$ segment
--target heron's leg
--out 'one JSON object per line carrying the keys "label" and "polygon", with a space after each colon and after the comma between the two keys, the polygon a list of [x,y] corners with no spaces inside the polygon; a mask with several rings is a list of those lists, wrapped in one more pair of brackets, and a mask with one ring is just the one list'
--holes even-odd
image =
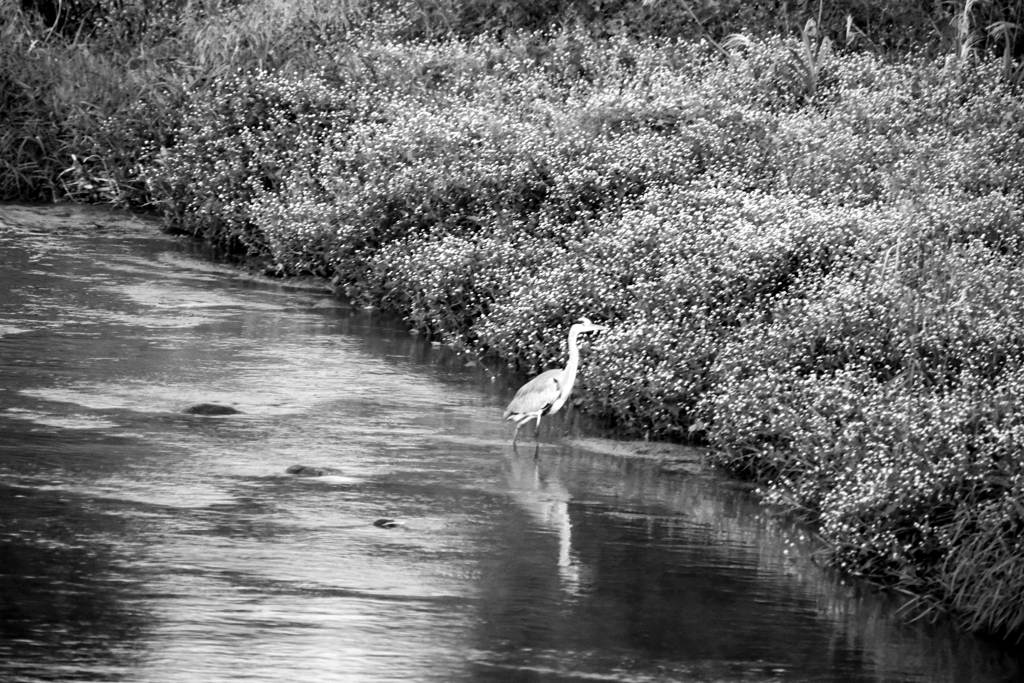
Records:
{"label": "heron's leg", "polygon": [[535,433],[535,440],[539,443],[540,424],[541,420],[541,415],[538,414],[536,418]]}
{"label": "heron's leg", "polygon": [[513,446],[515,446],[518,433],[519,429],[522,424],[522,422],[516,422],[516,424],[513,437]]}

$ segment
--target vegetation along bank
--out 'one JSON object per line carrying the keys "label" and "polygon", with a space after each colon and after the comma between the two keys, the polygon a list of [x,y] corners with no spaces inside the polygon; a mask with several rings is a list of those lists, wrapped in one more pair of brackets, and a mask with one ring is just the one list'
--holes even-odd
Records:
{"label": "vegetation along bank", "polygon": [[922,606],[949,609],[968,627],[1016,641],[1024,631],[1024,110],[1021,91],[1024,12],[1017,2],[894,3],[872,0],[807,3],[607,0],[503,3],[492,0],[152,2],[1,0],[0,192],[5,199],[59,199],[158,208],[171,226],[261,261],[271,273],[324,275],[355,301],[403,312],[416,330],[532,374],[561,358],[568,323],[583,314],[612,327],[585,350],[578,390],[580,407],[631,434],[708,444],[721,464],[756,481],[766,501],[800,513],[817,527],[841,570],[914,593]]}

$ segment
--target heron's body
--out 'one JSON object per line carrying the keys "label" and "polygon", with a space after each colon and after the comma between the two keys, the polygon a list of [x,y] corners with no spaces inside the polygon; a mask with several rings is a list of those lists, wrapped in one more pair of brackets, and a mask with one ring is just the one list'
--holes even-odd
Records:
{"label": "heron's body", "polygon": [[516,422],[516,427],[513,438],[514,445],[520,428],[531,420],[536,420],[536,433],[539,440],[540,417],[557,412],[565,403],[571,394],[577,373],[579,357],[577,341],[578,334],[608,329],[603,326],[593,324],[585,317],[570,328],[568,343],[569,349],[569,358],[565,368],[548,370],[534,378],[521,387],[504,413],[504,419]]}

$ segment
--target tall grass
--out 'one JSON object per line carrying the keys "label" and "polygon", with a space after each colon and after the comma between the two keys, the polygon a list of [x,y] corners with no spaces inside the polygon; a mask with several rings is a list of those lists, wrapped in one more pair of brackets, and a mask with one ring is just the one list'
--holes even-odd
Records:
{"label": "tall grass", "polygon": [[[225,8],[213,0],[187,3],[179,11],[155,15],[161,23],[147,26],[128,5],[107,6],[101,2],[81,16],[79,31],[63,23],[64,33],[42,25],[39,18],[22,10],[17,0],[0,0],[0,11],[7,18],[0,26],[0,81],[5,95],[0,110],[6,124],[0,130],[0,197],[113,203],[124,206],[146,206],[155,199],[142,179],[142,171],[157,164],[160,150],[171,146],[187,100],[235,74],[260,69],[307,70],[319,58],[316,47],[341,39],[364,11],[359,0],[333,0],[327,3],[268,0]],[[120,14],[102,14],[119,8]]]}
{"label": "tall grass", "polygon": [[140,179],[141,169],[151,163],[159,145],[167,142],[178,121],[176,111],[185,98],[185,84],[168,65],[171,57],[157,49],[130,57],[102,50],[85,40],[67,41],[54,31],[45,30],[15,6],[14,0],[0,0],[0,10],[9,18],[0,27],[0,77],[5,95],[3,105],[5,124],[0,131],[0,196],[7,198],[88,201],[126,205],[144,203],[147,195]]}

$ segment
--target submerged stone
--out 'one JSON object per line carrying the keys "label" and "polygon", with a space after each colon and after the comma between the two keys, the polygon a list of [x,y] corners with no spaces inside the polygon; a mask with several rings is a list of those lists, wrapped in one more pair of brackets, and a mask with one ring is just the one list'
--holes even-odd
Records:
{"label": "submerged stone", "polygon": [[334,468],[326,467],[317,467],[297,464],[291,466],[286,469],[286,473],[298,476],[311,477],[317,477],[329,475],[340,475],[341,471]]}
{"label": "submerged stone", "polygon": [[188,414],[211,416],[215,416],[239,414],[241,412],[233,407],[216,404],[208,403],[201,403],[187,408],[184,412]]}
{"label": "submerged stone", "polygon": [[380,518],[373,522],[374,526],[385,528],[393,528],[402,526],[406,523],[404,522],[388,518]]}

